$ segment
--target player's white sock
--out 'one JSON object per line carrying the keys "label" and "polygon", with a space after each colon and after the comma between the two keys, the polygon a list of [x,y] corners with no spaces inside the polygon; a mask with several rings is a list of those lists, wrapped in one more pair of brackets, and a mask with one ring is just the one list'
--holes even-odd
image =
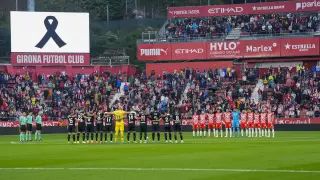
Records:
{"label": "player's white sock", "polygon": [[228,129],[226,127],[225,132],[226,133],[225,137],[228,137]]}
{"label": "player's white sock", "polygon": [[259,137],[261,137],[261,128],[258,128]]}
{"label": "player's white sock", "polygon": [[267,136],[267,129],[264,129],[265,133],[264,131],[265,136]]}
{"label": "player's white sock", "polygon": [[267,137],[270,137],[270,129],[268,129],[267,132]]}
{"label": "player's white sock", "polygon": [[245,129],[245,133],[247,137],[249,133],[249,129]]}
{"label": "player's white sock", "polygon": [[208,135],[210,138],[211,134],[211,129],[208,129]]}
{"label": "player's white sock", "polygon": [[255,137],[259,136],[258,135],[258,130],[259,129],[255,128]]}
{"label": "player's white sock", "polygon": [[195,137],[195,131],[193,131],[193,137]]}
{"label": "player's white sock", "polygon": [[274,129],[272,129],[272,133],[273,139],[275,137],[275,133]]}
{"label": "player's white sock", "polygon": [[230,137],[232,137],[232,130],[233,129],[229,128],[230,133]]}
{"label": "player's white sock", "polygon": [[217,135],[216,134],[216,130],[214,128],[213,130],[213,136]]}
{"label": "player's white sock", "polygon": [[206,130],[203,130],[203,134],[205,138],[206,136]]}
{"label": "player's white sock", "polygon": [[241,135],[243,138],[244,133],[242,128],[240,131],[241,131]]}
{"label": "player's white sock", "polygon": [[219,130],[217,128],[216,131],[215,137],[218,137],[219,135]]}
{"label": "player's white sock", "polygon": [[249,132],[247,133],[249,133],[249,137],[252,137],[253,136],[252,129],[253,128],[249,128]]}
{"label": "player's white sock", "polygon": [[197,130],[197,136],[199,136],[199,130]]}

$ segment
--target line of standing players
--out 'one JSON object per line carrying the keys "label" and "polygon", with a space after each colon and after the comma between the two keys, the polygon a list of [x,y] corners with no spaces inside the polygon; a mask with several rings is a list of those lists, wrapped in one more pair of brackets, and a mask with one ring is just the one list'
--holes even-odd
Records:
{"label": "line of standing players", "polygon": [[[131,141],[131,135],[134,143],[140,142],[141,143],[147,143],[149,138],[148,137],[148,120],[151,120],[152,132],[152,142],[158,141],[159,142],[161,141],[160,126],[160,121],[163,121],[164,129],[164,138],[166,143],[173,142],[172,133],[173,133],[175,142],[178,143],[178,134],[180,137],[180,142],[183,143],[182,125],[182,116],[177,107],[174,112],[170,114],[169,112],[161,114],[156,108],[152,109],[150,113],[146,114],[146,110],[143,106],[141,110],[135,111],[133,107],[129,112],[126,117],[127,125],[127,142],[130,143]],[[108,142],[112,143],[114,139],[113,135],[114,133],[114,115],[110,114],[105,108],[101,108],[97,111],[93,110],[86,110],[84,111],[72,109],[68,118],[68,134],[67,138],[69,143],[71,143],[71,136],[74,143],[80,143],[81,140],[83,144],[84,143],[106,143]],[[139,126],[139,135],[139,139],[137,139],[137,129]]]}
{"label": "line of standing players", "polygon": [[192,118],[193,124],[193,136],[206,136],[206,132],[208,132],[208,136],[211,136],[212,131],[214,137],[219,137],[219,132],[221,137],[223,137],[223,128],[225,131],[225,137],[232,137],[236,135],[235,131],[239,137],[241,131],[241,136],[254,137],[275,137],[274,126],[274,122],[275,118],[274,113],[269,110],[258,111],[244,110],[241,112],[235,108],[233,111],[227,109],[224,113],[219,108],[216,112],[210,111],[207,113],[199,113],[194,114]]}

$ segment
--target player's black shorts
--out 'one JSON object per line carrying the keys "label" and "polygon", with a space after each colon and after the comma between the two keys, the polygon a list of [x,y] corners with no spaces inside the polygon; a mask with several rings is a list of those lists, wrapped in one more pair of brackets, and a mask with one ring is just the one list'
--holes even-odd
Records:
{"label": "player's black shorts", "polygon": [[85,132],[85,124],[80,122],[79,124],[78,122],[78,132]]}
{"label": "player's black shorts", "polygon": [[128,124],[128,131],[136,131],[135,126],[135,124]]}
{"label": "player's black shorts", "polygon": [[21,133],[22,132],[26,132],[26,125],[21,125],[20,128]]}
{"label": "player's black shorts", "polygon": [[27,129],[28,131],[32,131],[32,124],[27,124]]}
{"label": "player's black shorts", "polygon": [[94,132],[94,126],[92,124],[88,124],[90,125],[87,125],[86,130],[86,132]]}
{"label": "player's black shorts", "polygon": [[158,124],[153,124],[152,127],[152,131],[156,132],[160,131],[160,125]]}
{"label": "player's black shorts", "polygon": [[75,131],[75,126],[73,124],[72,126],[68,126],[68,133],[74,133]]}
{"label": "player's black shorts", "polygon": [[147,125],[140,125],[140,132],[147,132]]}
{"label": "player's black shorts", "polygon": [[171,126],[169,125],[165,125],[164,127],[164,131],[167,132],[171,132]]}
{"label": "player's black shorts", "polygon": [[179,132],[177,131],[182,131],[181,124],[174,124],[174,131]]}
{"label": "player's black shorts", "polygon": [[96,126],[96,131],[103,131],[103,124],[101,123],[97,123]]}
{"label": "player's black shorts", "polygon": [[108,132],[113,132],[114,130],[113,131],[113,126],[111,125],[105,125],[105,131]]}
{"label": "player's black shorts", "polygon": [[38,124],[37,122],[36,126],[36,130],[42,130],[42,124]]}

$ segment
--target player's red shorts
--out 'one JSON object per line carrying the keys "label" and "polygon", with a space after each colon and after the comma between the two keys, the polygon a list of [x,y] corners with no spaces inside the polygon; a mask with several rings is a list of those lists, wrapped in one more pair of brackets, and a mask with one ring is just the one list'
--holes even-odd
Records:
{"label": "player's red shorts", "polygon": [[254,128],[261,128],[261,124],[259,123],[254,123]]}
{"label": "player's red shorts", "polygon": [[222,123],[216,123],[216,124],[215,128],[218,129],[222,129]]}
{"label": "player's red shorts", "polygon": [[245,122],[240,122],[240,128],[242,129],[246,129],[247,125],[247,123]]}
{"label": "player's red shorts", "polygon": [[266,126],[267,128],[266,123],[261,123],[261,128],[266,128]]}
{"label": "player's red shorts", "polygon": [[231,128],[231,122],[226,122],[225,124],[225,128]]}
{"label": "player's red shorts", "polygon": [[193,124],[193,130],[197,130],[199,127],[199,125],[197,124]]}
{"label": "player's red shorts", "polygon": [[216,126],[212,123],[209,123],[208,126],[209,129],[214,129],[215,127]]}
{"label": "player's red shorts", "polygon": [[268,123],[267,126],[267,128],[272,129],[273,129],[273,124],[272,123]]}
{"label": "player's red shorts", "polygon": [[201,122],[200,127],[201,129],[205,129],[206,127],[206,125],[202,123]]}
{"label": "player's red shorts", "polygon": [[248,124],[248,128],[254,128],[254,123],[249,121]]}

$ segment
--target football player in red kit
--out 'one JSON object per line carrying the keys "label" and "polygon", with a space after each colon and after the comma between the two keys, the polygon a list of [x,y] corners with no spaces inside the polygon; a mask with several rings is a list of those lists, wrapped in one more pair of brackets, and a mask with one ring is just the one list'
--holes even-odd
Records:
{"label": "football player in red kit", "polygon": [[244,134],[244,132],[246,136],[248,136],[247,125],[247,114],[245,110],[243,110],[240,116],[240,123],[241,135],[243,138]]}
{"label": "football player in red kit", "polygon": [[247,123],[248,137],[253,137],[254,135],[254,113],[249,110],[248,110],[249,112],[247,114]]}
{"label": "football player in red kit", "polygon": [[227,137],[228,137],[228,130],[230,133],[230,137],[232,137],[231,122],[231,114],[229,110],[227,109],[225,113],[223,113],[224,122],[226,135],[224,136]]}
{"label": "football player in red kit", "polygon": [[261,131],[260,127],[261,129],[260,118],[260,113],[257,111],[255,111],[254,116],[254,123],[255,133],[255,137],[258,137],[258,134],[260,138],[261,136]]}
{"label": "football player in red kit", "polygon": [[267,128],[266,123],[267,117],[267,113],[263,111],[263,112],[260,113],[260,117],[261,127],[260,126],[261,130],[261,135],[263,138],[266,134],[267,136],[266,126]]}
{"label": "football player in red kit", "polygon": [[221,137],[223,136],[222,127],[222,115],[223,115],[219,109],[218,109],[215,115],[216,124],[215,125],[216,132],[215,137],[218,137],[219,133],[219,129],[220,131]]}
{"label": "football player in red kit", "polygon": [[198,137],[199,135],[199,115],[195,112],[192,118],[193,124],[193,137],[197,136],[196,135],[196,133]]}
{"label": "football player in red kit", "polygon": [[202,113],[200,115],[200,136],[204,135],[203,136],[204,138],[206,135],[206,121],[207,115],[203,110]]}
{"label": "football player in red kit", "polygon": [[211,131],[213,132],[213,136],[215,136],[215,126],[214,119],[214,115],[212,111],[210,111],[210,114],[209,112],[207,116],[208,120],[208,134],[209,138],[211,135]]}
{"label": "football player in red kit", "polygon": [[272,135],[273,139],[275,137],[274,126],[274,114],[270,109],[267,114],[267,126],[268,130],[267,137],[271,137],[270,135],[270,131],[272,131]]}

